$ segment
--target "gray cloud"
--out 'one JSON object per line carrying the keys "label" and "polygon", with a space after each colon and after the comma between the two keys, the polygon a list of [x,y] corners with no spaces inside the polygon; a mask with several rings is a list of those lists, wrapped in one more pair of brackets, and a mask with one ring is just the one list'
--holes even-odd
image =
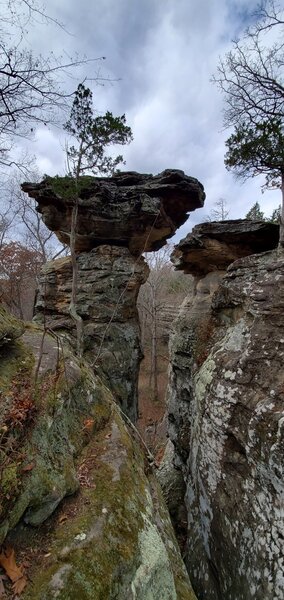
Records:
{"label": "gray cloud", "polygon": [[[273,192],[261,196],[259,180],[251,181],[242,186],[224,168],[223,160],[225,148],[224,142],[230,133],[222,131],[222,97],[210,81],[219,59],[230,47],[231,39],[240,34],[248,22],[248,15],[258,5],[258,0],[164,0],[97,0],[92,4],[87,1],[61,0],[59,7],[55,0],[49,0],[48,11],[65,24],[72,35],[66,35],[56,27],[45,28],[45,39],[41,30],[31,32],[30,44],[39,50],[44,45],[48,51],[85,54],[90,57],[107,56],[103,71],[112,79],[122,78],[118,81],[100,87],[91,82],[97,111],[110,110],[117,114],[126,113],[127,119],[133,130],[134,142],[123,150],[127,169],[156,173],[167,167],[179,168],[203,182],[207,196],[205,208],[192,214],[189,222],[177,235],[182,237],[193,224],[201,221],[220,197],[225,198],[230,206],[230,217],[236,218],[244,215],[257,199],[268,213],[280,202],[280,194]],[[39,158],[39,166],[53,173],[64,170],[63,139],[57,131],[39,129],[33,151]],[[86,75],[93,77],[95,68],[90,67],[89,72],[82,68],[77,75],[79,81]],[[77,88],[77,81],[68,79],[69,89]]]}

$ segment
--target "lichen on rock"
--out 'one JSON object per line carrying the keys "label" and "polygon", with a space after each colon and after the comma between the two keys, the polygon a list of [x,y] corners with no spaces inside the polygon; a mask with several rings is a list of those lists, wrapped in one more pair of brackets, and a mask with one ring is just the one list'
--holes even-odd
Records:
{"label": "lichen on rock", "polygon": [[[169,432],[175,446],[175,459],[183,470],[186,486],[186,502],[188,514],[188,533],[186,562],[197,596],[215,600],[283,600],[283,520],[281,516],[284,491],[283,484],[283,455],[284,323],[283,318],[284,294],[284,254],[276,250],[239,259],[230,265],[226,275],[221,277],[213,295],[208,295],[207,309],[199,312],[200,329],[198,325],[199,296],[188,301],[177,320],[176,333],[171,343],[172,361],[170,397],[170,417]],[[212,327],[207,338],[202,335],[203,320]],[[190,302],[193,310],[188,312]]]}
{"label": "lichen on rock", "polygon": [[[88,463],[88,486],[81,488],[79,501],[74,500],[71,515],[62,527],[54,527],[49,536],[49,555],[44,559],[45,569],[32,574],[33,583],[23,596],[25,600],[47,600],[55,598],[59,600],[80,598],[103,600],[107,598],[121,600],[129,596],[139,600],[150,599],[157,600],[162,597],[169,600],[176,598],[195,600],[186,572],[180,558],[166,510],[157,523],[153,502],[153,493],[159,494],[155,480],[149,482],[144,472],[144,458],[122,420],[118,409],[113,405],[112,413],[104,428],[89,442],[77,463],[78,470]],[[159,527],[163,530],[167,527],[167,541],[163,540]],[[158,512],[161,516],[163,501],[160,495]],[[176,591],[183,588],[181,595]],[[61,520],[59,512],[57,523]]]}

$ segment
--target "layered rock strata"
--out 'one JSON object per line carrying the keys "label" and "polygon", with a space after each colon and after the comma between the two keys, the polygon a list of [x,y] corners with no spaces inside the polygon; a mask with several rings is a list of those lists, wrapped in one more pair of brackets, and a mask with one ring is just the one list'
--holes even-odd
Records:
{"label": "layered rock strata", "polygon": [[[284,491],[283,480],[284,320],[284,256],[276,250],[239,259],[230,265],[225,276],[213,271],[215,265],[211,255],[211,272],[198,283],[196,295],[184,303],[176,324],[176,332],[171,342],[171,366],[169,400],[169,432],[175,447],[175,464],[182,469],[186,486],[185,500],[188,519],[188,534],[186,562],[199,600],[283,600],[283,507]],[[199,275],[207,270],[203,255],[199,271],[197,255],[192,260],[194,272]],[[191,255],[187,248],[185,270],[191,262]]]}
{"label": "layered rock strata", "polygon": [[[165,243],[186,220],[189,212],[203,206],[205,195],[202,184],[196,179],[185,175],[183,171],[169,169],[156,176],[131,172],[118,173],[109,178],[81,177],[77,186],[78,200],[78,213],[76,231],[76,252],[88,251],[101,244],[111,244],[128,247],[131,253],[135,255],[161,248]],[[30,197],[35,199],[46,226],[58,236],[59,240],[68,245],[70,238],[71,221],[75,190],[72,178],[59,178],[47,178],[40,183],[23,183],[22,188]]]}
{"label": "layered rock strata", "polygon": [[[145,282],[149,271],[141,256],[142,252],[161,248],[188,216],[188,212],[202,206],[205,196],[202,185],[195,179],[177,170],[167,170],[156,176],[139,174],[133,172],[119,173],[109,178],[81,177],[75,188],[72,178],[47,178],[41,183],[25,183],[22,187],[37,203],[45,224],[66,244],[70,244],[71,224],[76,190],[78,209],[75,231],[75,245],[78,275],[76,302],[76,311],[83,321],[83,346],[84,355],[103,377],[108,386],[112,389],[124,412],[135,422],[137,415],[137,387],[139,364],[142,357],[136,300],[140,285]],[[44,268],[40,278],[39,291],[35,309],[37,321],[65,336],[74,344],[76,333],[75,323],[71,318],[69,312],[73,276],[70,258],[50,262]]]}
{"label": "layered rock strata", "polygon": [[176,246],[172,256],[172,260],[177,270],[182,270],[198,277],[203,277],[210,272],[218,270],[225,271],[227,266],[239,258],[273,249],[277,247],[279,239],[279,225],[274,223],[261,221],[253,221],[240,219],[226,221],[202,223],[194,227],[191,232]]}
{"label": "layered rock strata", "polygon": [[[107,245],[101,245],[87,253],[80,253],[77,258],[78,276],[76,302],[76,309],[83,322],[83,347],[84,355],[96,372],[100,373],[108,387],[113,390],[116,398],[123,410],[134,422],[137,418],[137,391],[139,366],[142,355],[140,344],[140,333],[136,302],[138,292],[141,284],[145,282],[149,269],[143,258],[134,259],[127,248]],[[72,266],[70,256],[47,263],[43,268],[39,280],[39,287],[35,309],[35,321],[45,325],[53,331],[70,342],[74,347],[76,336],[76,326],[69,312],[72,284]]]}
{"label": "layered rock strata", "polygon": [[[1,442],[0,545],[6,537],[6,547],[12,547],[18,564],[25,557],[28,578],[21,596],[24,600],[76,600],[80,598],[102,600],[124,600],[128,598],[159,600],[196,600],[179,552],[166,507],[146,456],[128,424],[123,420],[111,393],[85,362],[79,361],[54,333],[48,332],[33,324],[25,328],[14,320],[12,326],[17,335],[0,348],[0,420]],[[3,577],[3,584],[12,597],[7,577]],[[1,310],[1,328],[5,326],[5,312]],[[7,315],[6,329],[10,331],[11,321]]]}

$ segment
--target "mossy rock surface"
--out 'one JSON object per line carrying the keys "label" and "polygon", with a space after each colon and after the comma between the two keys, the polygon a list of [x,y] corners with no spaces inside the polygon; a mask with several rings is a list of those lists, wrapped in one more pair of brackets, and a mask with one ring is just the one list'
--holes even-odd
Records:
{"label": "mossy rock surface", "polygon": [[129,597],[138,600],[195,600],[177,545],[160,489],[153,474],[146,476],[144,469],[144,457],[120,416],[117,408],[113,407],[111,418],[104,429],[86,447],[78,462],[79,472],[85,469],[86,481],[68,512],[64,507],[57,514],[57,524],[67,517],[61,526],[55,525],[50,533],[48,551],[43,558],[42,568],[31,573],[32,582],[23,596],[23,600],[71,600],[79,598],[83,600],[124,600]]}
{"label": "mossy rock surface", "polygon": [[8,313],[2,305],[0,305],[0,347],[20,337],[24,331],[25,327],[23,322],[20,321]]}
{"label": "mossy rock surface", "polygon": [[63,347],[57,336],[46,333],[38,326],[30,325],[20,340],[11,341],[0,354],[0,383],[1,489],[0,540],[12,545],[19,561],[31,557],[28,584],[22,596],[23,600],[124,600],[128,598],[139,600],[195,600],[160,490],[132,427],[124,421],[111,393],[86,365],[81,363]]}
{"label": "mossy rock surface", "polygon": [[48,176],[43,180],[50,188],[53,194],[57,196],[59,200],[62,199],[73,202],[75,197],[76,198],[84,195],[92,186],[96,188],[96,179],[94,176],[90,176],[81,176],[77,181],[72,177],[68,176],[62,177],[58,176],[52,177]]}
{"label": "mossy rock surface", "polygon": [[[23,517],[26,522],[37,526],[49,516],[64,497],[75,492],[79,486],[75,463],[77,457],[88,442],[90,436],[100,429],[109,418],[111,403],[111,396],[100,380],[95,378],[87,366],[79,365],[75,358],[59,344],[57,338],[45,333],[38,326],[29,326],[21,339],[12,342],[0,351],[0,467],[1,484],[0,497],[0,544],[8,532]],[[91,430],[85,428],[85,423],[91,423]]]}

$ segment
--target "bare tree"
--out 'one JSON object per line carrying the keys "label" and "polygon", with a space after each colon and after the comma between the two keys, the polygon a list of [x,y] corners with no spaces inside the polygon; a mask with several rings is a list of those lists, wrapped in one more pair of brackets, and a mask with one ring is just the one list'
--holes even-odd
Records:
{"label": "bare tree", "polygon": [[255,25],[249,28],[242,39],[233,41],[233,49],[220,60],[217,73],[213,78],[223,93],[225,98],[224,123],[226,127],[237,126],[245,121],[255,125],[271,118],[278,118],[283,119],[284,109],[284,85],[283,81],[284,51],[283,35],[284,23],[283,10],[278,9],[275,0],[270,0],[261,3],[258,11],[254,16],[258,19]]}
{"label": "bare tree", "polygon": [[219,86],[225,97],[224,126],[236,128],[226,142],[227,152],[225,156],[226,169],[232,169],[237,177],[243,180],[260,175],[265,175],[265,183],[262,188],[280,188],[282,195],[282,207],[280,219],[280,233],[279,246],[284,247],[284,91],[284,9],[280,10],[274,0],[267,0],[262,3],[257,14],[258,21],[246,31],[242,41],[233,41],[233,48],[219,64],[218,73],[213,79]]}
{"label": "bare tree", "polygon": [[42,258],[40,254],[26,247],[22,243],[11,241],[7,243],[4,243],[1,249],[0,260],[0,300],[11,312],[22,319],[28,320],[32,319],[37,276],[38,272],[42,265]]}
{"label": "bare tree", "polygon": [[11,230],[16,219],[16,210],[12,203],[8,202],[9,203],[4,203],[0,212],[0,251],[4,244],[8,241],[9,233]]}
{"label": "bare tree", "polygon": [[[41,256],[43,265],[47,261],[55,258],[65,252],[66,248],[59,242],[54,233],[49,230],[44,224],[38,211],[37,211],[35,202],[26,195],[21,189],[21,178],[18,172],[14,173],[7,183],[6,188],[9,199],[9,203],[17,213],[17,227],[15,227],[14,237],[18,237],[23,245]],[[31,181],[39,181],[43,178],[34,167],[28,174]]]}
{"label": "bare tree", "polygon": [[172,321],[177,313],[177,309],[189,291],[191,284],[191,277],[184,277],[183,273],[175,271],[170,261],[170,256],[173,249],[172,245],[168,244],[157,252],[145,254],[151,270],[147,280],[140,290],[137,303],[139,314],[141,330],[141,336],[142,344],[146,354],[150,353],[150,363],[149,386],[153,393],[154,401],[159,397],[158,372],[159,353],[163,347],[163,357],[167,359],[167,350],[166,346]]}
{"label": "bare tree", "polygon": [[[72,93],[65,92],[62,87],[62,79],[75,68],[102,59],[84,59],[77,57],[64,59],[51,53],[47,56],[35,54],[25,46],[25,39],[29,28],[39,21],[54,22],[60,27],[63,26],[47,14],[35,0],[7,0],[2,3],[2,16],[0,51],[0,164],[6,166],[18,166],[25,169],[25,161],[15,158],[12,153],[16,138],[30,138],[38,124],[57,123],[62,119],[61,114],[65,112],[68,99],[72,97]],[[13,43],[10,37],[11,29],[13,33]],[[94,79],[99,77],[97,73]]]}
{"label": "bare tree", "polygon": [[229,211],[227,202],[224,198],[220,198],[219,200],[214,203],[214,208],[210,211],[210,215],[208,216],[207,217],[208,221],[222,221],[226,220],[229,215]]}

